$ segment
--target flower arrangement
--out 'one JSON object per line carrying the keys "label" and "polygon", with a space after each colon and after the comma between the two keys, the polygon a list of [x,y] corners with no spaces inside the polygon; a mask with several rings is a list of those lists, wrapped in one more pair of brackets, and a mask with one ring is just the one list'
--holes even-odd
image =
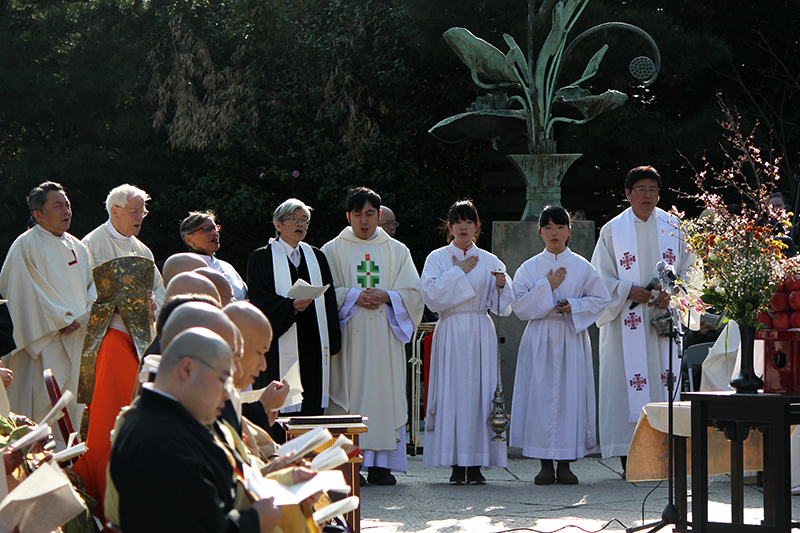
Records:
{"label": "flower arrangement", "polygon": [[[760,151],[753,143],[754,130],[746,136],[740,131],[739,117],[723,105],[727,120],[721,123],[736,154],[724,151],[730,165],[721,172],[715,172],[706,162],[703,171],[696,173],[695,182],[701,192],[685,197],[697,200],[705,209],[699,217],[689,220],[673,206],[673,213],[682,220],[681,229],[685,233],[688,249],[697,255],[700,276],[697,282],[687,281],[689,296],[675,297],[677,308],[711,306],[721,315],[717,325],[728,319],[734,319],[741,327],[760,327],[758,314],[767,310],[777,282],[782,279],[783,249],[787,246],[780,239],[791,225],[788,213],[769,204],[769,197],[779,178],[778,165],[780,159],[768,160],[762,157]],[[727,203],[722,191],[732,196],[737,193],[742,203],[735,205]],[[702,299],[702,304],[691,298],[692,291]]]}

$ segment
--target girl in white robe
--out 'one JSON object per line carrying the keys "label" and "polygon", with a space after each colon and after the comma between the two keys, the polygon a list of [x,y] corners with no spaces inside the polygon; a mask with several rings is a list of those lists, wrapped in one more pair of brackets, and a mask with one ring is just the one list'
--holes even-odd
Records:
{"label": "girl in white robe", "polygon": [[[587,329],[599,316],[610,299],[607,289],[592,265],[567,247],[570,231],[570,220],[567,211],[559,206],[544,207],[539,219],[539,232],[547,249],[522,264],[514,276],[514,312],[520,319],[529,321],[520,342],[511,412],[510,445],[522,448],[523,455],[541,459],[542,469],[535,479],[535,484],[576,484],[579,479],[569,470],[569,462],[595,450],[595,397],[591,347]],[[554,471],[553,460],[558,461],[558,471]]]}
{"label": "girl in white robe", "polygon": [[470,200],[456,202],[450,209],[448,227],[451,241],[449,245],[432,252],[426,260],[421,279],[422,298],[429,308],[440,315],[434,332],[427,394],[426,430],[423,463],[425,468],[452,466],[451,483],[460,485],[466,482],[482,485],[486,481],[480,471],[481,467],[505,467],[507,463],[505,442],[491,442],[493,433],[487,422],[497,381],[497,341],[494,323],[486,311],[498,312],[497,298],[500,291],[500,315],[510,315],[513,292],[511,280],[505,273],[505,266],[496,256],[478,248],[474,243],[480,231],[480,221],[477,211]]}

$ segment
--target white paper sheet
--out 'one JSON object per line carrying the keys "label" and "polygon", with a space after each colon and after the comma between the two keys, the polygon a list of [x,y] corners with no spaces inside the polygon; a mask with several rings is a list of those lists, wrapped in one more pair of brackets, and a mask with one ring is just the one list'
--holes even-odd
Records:
{"label": "white paper sheet", "polygon": [[309,299],[315,299],[323,295],[330,286],[329,284],[320,287],[311,285],[302,279],[298,279],[287,293],[288,297],[298,300]]}

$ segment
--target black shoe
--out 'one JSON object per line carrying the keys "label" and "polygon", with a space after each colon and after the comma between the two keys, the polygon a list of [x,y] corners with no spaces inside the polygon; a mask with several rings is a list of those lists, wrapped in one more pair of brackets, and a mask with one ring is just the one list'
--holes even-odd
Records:
{"label": "black shoe", "polygon": [[476,485],[485,485],[485,478],[482,474],[479,466],[472,466],[467,468],[467,478],[469,483]]}
{"label": "black shoe", "polygon": [[450,478],[450,483],[454,485],[464,485],[466,478],[466,467],[453,465],[452,468],[452,474]]}
{"label": "black shoe", "polygon": [[389,469],[378,467],[369,467],[368,474],[368,483],[378,485],[396,485],[396,478],[391,473]]}
{"label": "black shoe", "polygon": [[539,473],[535,476],[534,481],[534,485],[549,485],[554,484],[556,480],[555,476],[555,472],[552,460],[541,460],[541,468]]}
{"label": "black shoe", "polygon": [[558,462],[556,473],[556,479],[559,484],[566,485],[573,485],[578,484],[579,481],[576,475],[570,471],[569,462]]}
{"label": "black shoe", "polygon": [[363,475],[359,473],[359,486],[362,487],[366,485],[367,485],[367,480]]}

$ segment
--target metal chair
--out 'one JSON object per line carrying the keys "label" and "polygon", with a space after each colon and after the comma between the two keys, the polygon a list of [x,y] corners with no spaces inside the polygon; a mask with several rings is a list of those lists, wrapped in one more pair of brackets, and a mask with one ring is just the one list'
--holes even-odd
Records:
{"label": "metal chair", "polygon": [[684,350],[681,371],[681,390],[684,392],[694,392],[699,390],[702,364],[706,358],[713,343],[709,342],[692,345]]}

